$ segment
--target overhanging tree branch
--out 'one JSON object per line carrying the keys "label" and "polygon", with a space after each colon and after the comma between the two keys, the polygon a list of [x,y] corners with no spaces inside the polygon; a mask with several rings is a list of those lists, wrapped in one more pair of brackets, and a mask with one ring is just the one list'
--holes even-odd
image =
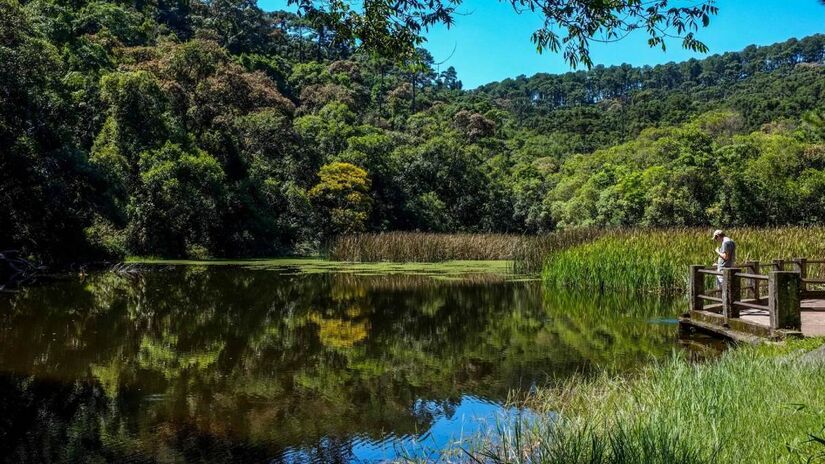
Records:
{"label": "overhanging tree branch", "polygon": [[[591,67],[590,42],[612,42],[621,40],[640,28],[647,32],[649,46],[666,48],[666,39],[681,40],[683,48],[706,53],[707,46],[695,37],[700,27],[708,27],[712,16],[719,12],[713,0],[502,0],[510,4],[516,14],[531,12],[543,16],[543,25],[532,34],[531,38],[539,53],[544,51],[561,52],[570,65]],[[437,24],[452,26],[460,0],[362,0],[357,2],[341,0],[289,0],[289,4],[297,6],[301,14],[322,11],[329,15],[338,40],[348,41],[353,45],[402,61],[414,58],[415,48],[425,41],[423,34],[429,28]]]}

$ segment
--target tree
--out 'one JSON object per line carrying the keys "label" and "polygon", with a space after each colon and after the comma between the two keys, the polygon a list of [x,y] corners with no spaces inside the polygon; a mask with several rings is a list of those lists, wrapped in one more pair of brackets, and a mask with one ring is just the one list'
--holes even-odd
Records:
{"label": "tree", "polygon": [[371,183],[366,171],[352,164],[341,162],[334,162],[329,164],[322,166],[319,172],[319,181],[309,192],[309,198],[319,211],[324,238],[328,238],[341,234],[346,234],[364,231],[373,204],[368,194]]}
{"label": "tree", "polygon": [[496,128],[495,122],[478,113],[472,113],[463,109],[455,114],[454,121],[456,128],[464,134],[470,141],[474,141],[480,138],[491,136],[494,132]]}
{"label": "tree", "polygon": [[179,145],[168,142],[159,149],[146,151],[140,155],[140,187],[131,199],[128,209],[130,220],[130,250],[136,253],[159,254],[166,256],[203,258],[212,251],[220,228],[220,215],[221,203],[224,197],[223,184],[225,177],[220,165],[214,157],[199,149],[188,150]]}
{"label": "tree", "polygon": [[432,68],[434,61],[432,56],[427,50],[419,48],[415,52],[414,56],[405,63],[403,67],[405,76],[409,81],[412,94],[411,97],[411,112],[417,111],[416,100],[417,90],[434,82],[436,75]]}
{"label": "tree", "polygon": [[92,193],[100,184],[81,149],[73,144],[70,128],[75,121],[67,101],[67,92],[61,81],[65,69],[58,50],[36,28],[33,20],[18,2],[3,0],[0,4],[0,118],[0,248],[16,248],[31,256],[47,262],[63,262],[73,260],[76,255],[91,255],[82,230],[88,224],[91,210],[95,207]]}
{"label": "tree", "polygon": [[203,26],[215,32],[223,46],[233,53],[248,52],[266,52],[268,43],[267,38],[270,26],[268,19],[252,0],[211,0],[203,4],[209,8],[209,14],[199,18],[203,22]]}
{"label": "tree", "polygon": [[166,98],[157,79],[152,74],[142,71],[133,72],[117,72],[106,75],[101,80],[102,99],[107,108],[107,118],[91,150],[91,158],[93,163],[102,169],[117,195],[124,195],[137,182],[139,153],[158,146],[169,137],[169,125],[165,114],[166,108]]}
{"label": "tree", "polygon": [[347,141],[348,148],[332,159],[349,163],[362,167],[369,173],[371,182],[371,196],[373,200],[373,206],[370,216],[369,230],[396,230],[403,226],[399,220],[400,206],[404,204],[404,190],[397,185],[399,170],[399,161],[393,150],[407,141],[400,134],[382,131],[373,127],[365,128],[366,134],[350,137]]}
{"label": "tree", "polygon": [[[651,2],[636,0],[593,1],[589,0],[508,0],[516,12],[528,11],[540,13],[544,24],[532,34],[532,40],[540,53],[546,48],[554,52],[562,51],[566,60],[573,66],[580,63],[589,68],[593,64],[588,50],[591,42],[610,42],[620,40],[637,29],[644,29],[649,36],[648,45],[666,47],[665,38],[681,37],[683,48],[704,52],[708,48],[694,36],[698,29],[709,25],[711,16],[718,12],[713,0],[704,0],[697,3],[662,0]],[[401,2],[379,1],[364,2],[363,8],[353,8],[349,1],[321,2],[317,0],[288,0],[289,5],[296,5],[303,14],[313,16],[326,5],[326,17],[338,19],[329,25],[334,28],[339,39],[353,44],[360,43],[366,48],[385,56],[398,56],[404,59],[415,56],[415,47],[424,42],[423,32],[435,24],[453,25],[456,10],[461,4],[461,0],[413,0]],[[560,36],[559,30],[566,31]]]}
{"label": "tree", "polygon": [[404,207],[407,213],[409,223],[407,227],[414,229],[450,231],[467,231],[478,230],[490,220],[486,206],[491,204],[492,183],[480,167],[481,149],[475,145],[467,145],[458,137],[443,136],[433,136],[421,144],[404,147],[399,154],[402,165],[396,185],[405,192],[404,197],[408,199]]}
{"label": "tree", "polygon": [[817,111],[812,111],[803,115],[803,120],[807,129],[816,140],[821,141],[825,141],[825,111],[815,112]]}
{"label": "tree", "polygon": [[440,74],[439,79],[441,85],[450,90],[461,90],[463,86],[462,82],[458,79],[458,75],[454,67],[450,66],[447,70],[444,71]]}

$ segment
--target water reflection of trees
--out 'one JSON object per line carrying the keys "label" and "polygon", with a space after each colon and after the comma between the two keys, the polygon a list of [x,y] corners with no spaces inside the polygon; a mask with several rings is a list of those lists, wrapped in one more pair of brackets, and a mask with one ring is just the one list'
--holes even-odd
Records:
{"label": "water reflection of trees", "polygon": [[[0,370],[7,372],[0,383],[4,421],[0,421],[1,455],[68,457],[67,453],[95,453],[107,459],[126,456],[185,456],[189,453],[216,453],[210,460],[241,455],[252,461],[295,447],[346,461],[352,434],[379,439],[388,431],[400,436],[426,430],[436,415],[452,411],[464,393],[500,400],[512,389],[524,389],[546,377],[599,367],[622,368],[669,350],[673,330],[637,322],[661,312],[662,302],[613,301],[543,291],[537,283],[435,281],[429,277],[389,276],[356,277],[343,274],[279,275],[274,271],[192,268],[143,273],[135,278],[101,273],[81,282],[65,282],[25,290],[9,301],[0,301]],[[431,400],[441,408],[415,408],[419,399]]]}

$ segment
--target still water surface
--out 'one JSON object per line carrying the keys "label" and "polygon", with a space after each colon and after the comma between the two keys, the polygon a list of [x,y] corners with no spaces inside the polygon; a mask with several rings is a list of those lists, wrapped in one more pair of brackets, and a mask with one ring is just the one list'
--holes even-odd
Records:
{"label": "still water surface", "polygon": [[405,456],[434,456],[460,439],[526,412],[504,405],[512,390],[525,391],[552,378],[602,370],[625,371],[680,349],[676,326],[669,322],[677,312],[674,301],[611,298],[546,291],[539,282],[481,273],[446,277],[437,271],[408,270],[382,271],[271,264],[254,266],[150,266],[135,274],[104,272],[27,288],[14,295],[0,295],[0,455],[5,462],[373,462]]}

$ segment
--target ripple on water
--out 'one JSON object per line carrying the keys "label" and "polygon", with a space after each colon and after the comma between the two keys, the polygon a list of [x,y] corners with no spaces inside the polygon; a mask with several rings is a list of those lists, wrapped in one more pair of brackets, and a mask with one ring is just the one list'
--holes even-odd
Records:
{"label": "ripple on water", "polygon": [[390,432],[380,439],[357,433],[344,440],[339,440],[329,437],[322,438],[314,448],[290,448],[284,451],[280,458],[285,463],[327,463],[333,461],[355,463],[377,463],[402,459],[436,460],[448,454],[460,453],[462,447],[467,447],[468,439],[493,433],[497,428],[511,424],[519,420],[531,420],[532,414],[529,410],[505,406],[496,401],[470,395],[463,395],[457,407],[447,410],[437,401],[418,399],[411,408],[421,411],[427,411],[433,415],[434,420],[428,428],[416,434],[404,434],[400,435]]}

